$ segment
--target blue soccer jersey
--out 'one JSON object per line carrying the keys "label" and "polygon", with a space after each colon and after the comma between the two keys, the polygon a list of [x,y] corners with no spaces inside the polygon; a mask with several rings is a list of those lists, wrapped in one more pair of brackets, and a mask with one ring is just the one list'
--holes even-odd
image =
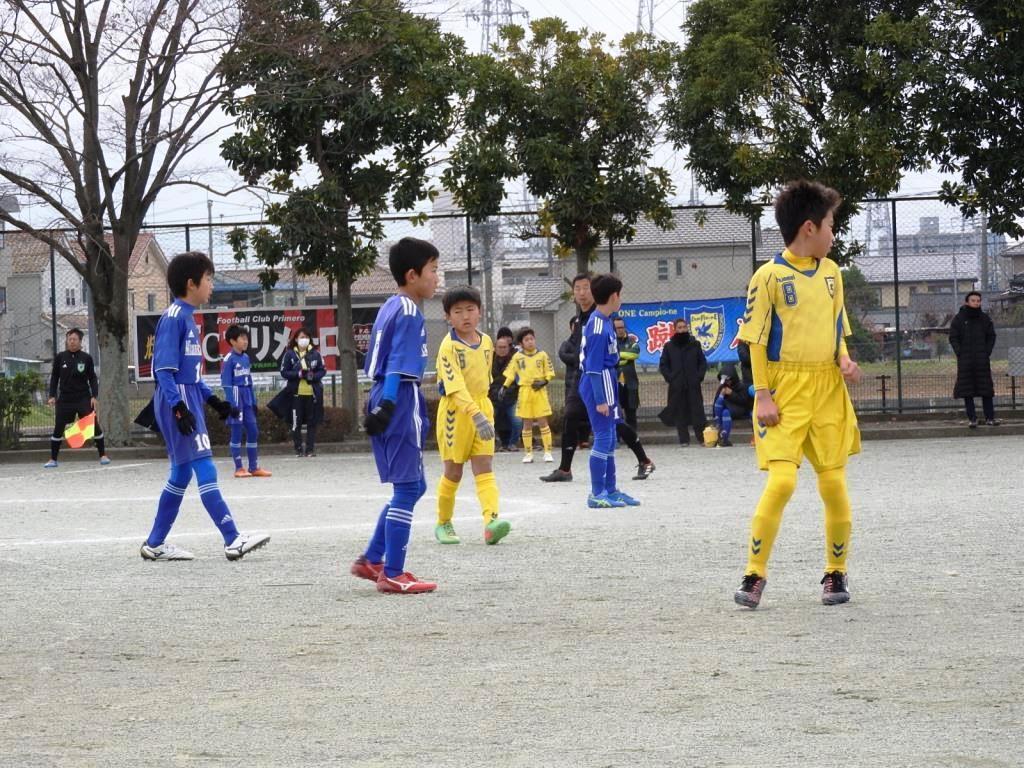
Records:
{"label": "blue soccer jersey", "polygon": [[397,373],[407,380],[421,381],[427,364],[428,356],[425,320],[415,302],[407,296],[396,294],[388,299],[379,311],[371,332],[369,350],[365,365],[365,373],[375,381],[381,381],[390,373]]}
{"label": "blue soccer jersey", "polygon": [[605,404],[611,407],[617,406],[618,389],[617,382],[617,368],[619,359],[618,342],[612,321],[606,316],[595,310],[590,317],[583,331],[580,350],[580,368],[581,374],[579,386],[580,393],[584,400],[597,405]]}
{"label": "blue soccer jersey", "polygon": [[[213,394],[202,380],[203,358],[200,335],[193,316],[194,307],[181,299],[177,299],[163,313],[156,326],[153,360],[153,369],[157,384],[154,400],[154,412],[159,429],[165,441],[172,464],[179,465],[212,455],[203,409],[205,401]],[[172,409],[182,400],[195,417],[196,427],[191,435],[181,435]]]}
{"label": "blue soccer jersey", "polygon": [[251,360],[246,352],[239,353],[232,351],[223,359],[221,369],[221,382],[227,401],[238,408],[251,407],[255,406],[255,398],[252,385],[251,366]]}

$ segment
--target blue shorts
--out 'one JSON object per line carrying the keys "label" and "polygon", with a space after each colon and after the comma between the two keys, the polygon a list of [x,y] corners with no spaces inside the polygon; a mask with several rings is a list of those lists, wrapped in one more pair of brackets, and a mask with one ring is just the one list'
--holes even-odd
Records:
{"label": "blue shorts", "polygon": [[585,375],[580,380],[579,394],[586,408],[591,427],[595,435],[600,432],[615,431],[617,423],[623,421],[621,410],[618,402],[609,403],[609,416],[602,415],[597,410],[597,404],[590,385]]}
{"label": "blue shorts", "polygon": [[[422,456],[424,441],[429,429],[425,399],[418,385],[411,381],[403,381],[399,386],[393,416],[384,434],[371,437],[371,444],[381,483],[397,483],[418,481],[424,478],[423,460]],[[375,382],[370,393],[368,408],[372,410],[380,401],[384,382]]]}
{"label": "blue shorts", "polygon": [[171,464],[175,466],[186,464],[198,459],[212,456],[211,445],[205,422],[204,400],[198,385],[178,385],[179,393],[196,420],[196,427],[191,435],[183,435],[177,428],[177,420],[158,387],[153,400],[155,417],[161,434],[165,441]]}

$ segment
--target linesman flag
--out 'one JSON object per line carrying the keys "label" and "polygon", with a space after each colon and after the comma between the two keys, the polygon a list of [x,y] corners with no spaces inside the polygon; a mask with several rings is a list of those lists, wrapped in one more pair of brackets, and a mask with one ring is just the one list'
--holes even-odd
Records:
{"label": "linesman flag", "polygon": [[76,449],[82,447],[88,439],[94,438],[95,430],[96,413],[93,411],[67,427],[64,434],[64,437],[70,448]]}

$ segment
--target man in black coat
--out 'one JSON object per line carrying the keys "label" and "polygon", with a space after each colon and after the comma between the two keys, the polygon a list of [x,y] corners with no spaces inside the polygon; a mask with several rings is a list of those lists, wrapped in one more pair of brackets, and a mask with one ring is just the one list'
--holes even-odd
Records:
{"label": "man in black coat", "polygon": [[[73,327],[66,333],[66,349],[54,357],[50,378],[47,404],[55,407],[55,424],[50,443],[51,457],[44,467],[53,468],[58,466],[57,459],[67,426],[88,415],[96,409],[99,387],[93,360],[90,355],[82,350],[83,331]],[[101,464],[109,464],[110,460],[105,453],[104,436],[97,418],[94,424],[94,440]]]}
{"label": "man in black coat", "polygon": [[501,326],[496,333],[494,344],[494,355],[492,361],[492,382],[489,389],[489,396],[493,404],[495,417],[494,426],[497,438],[496,443],[496,450],[500,451],[517,452],[522,429],[522,421],[516,416],[515,412],[518,395],[518,386],[515,382],[507,387],[503,387],[504,373],[516,351],[513,342],[514,336],[509,328]]}
{"label": "man in black coat", "polygon": [[993,321],[981,310],[982,296],[978,291],[972,291],[965,296],[965,303],[951,322],[949,340],[957,358],[957,377],[952,397],[964,399],[970,429],[978,428],[974,397],[981,397],[986,424],[990,426],[998,425],[994,412],[994,389],[990,361],[996,338]]}
{"label": "man in black coat", "polygon": [[668,403],[658,416],[666,426],[676,426],[680,445],[689,445],[687,428],[691,426],[700,444],[703,440],[703,431],[707,424],[701,385],[706,373],[707,363],[701,344],[690,335],[687,321],[682,318],[675,321],[675,333],[662,349],[659,371],[668,384]]}

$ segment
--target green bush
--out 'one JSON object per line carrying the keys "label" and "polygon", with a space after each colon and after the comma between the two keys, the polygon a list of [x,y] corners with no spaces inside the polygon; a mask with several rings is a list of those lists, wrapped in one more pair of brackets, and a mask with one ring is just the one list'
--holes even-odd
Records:
{"label": "green bush", "polygon": [[31,412],[35,393],[44,386],[41,378],[36,372],[21,372],[12,377],[0,377],[0,448],[17,448],[22,419]]}
{"label": "green bush", "polygon": [[[317,442],[341,442],[348,436],[352,423],[349,413],[342,408],[325,407],[325,421],[319,427],[317,433]],[[260,432],[260,444],[283,443],[291,443],[290,425],[279,418],[265,406],[257,408],[257,420]],[[209,436],[214,445],[228,445],[230,434],[230,430],[227,424],[223,422],[211,411],[207,409],[206,418]]]}

